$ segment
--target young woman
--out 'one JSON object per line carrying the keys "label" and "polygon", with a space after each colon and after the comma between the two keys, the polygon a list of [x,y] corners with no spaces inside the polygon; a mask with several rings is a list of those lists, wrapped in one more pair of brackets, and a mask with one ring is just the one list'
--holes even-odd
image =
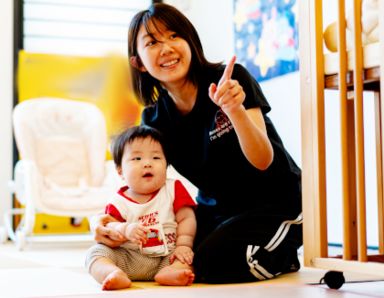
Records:
{"label": "young woman", "polygon": [[[130,26],[128,40],[128,53],[132,70],[134,87],[141,101],[146,107],[142,115],[142,122],[161,131],[170,150],[170,162],[177,171],[198,187],[197,230],[194,247],[195,251],[194,266],[197,281],[210,283],[243,282],[268,279],[283,273],[297,271],[300,267],[296,251],[302,245],[301,188],[301,172],[287,151],[267,114],[271,109],[258,84],[245,68],[235,63],[235,57],[225,66],[208,62],[203,53],[203,49],[196,30],[187,18],[174,7],[164,4],[155,4],[135,15]],[[104,225],[113,218],[104,216],[97,219],[95,240],[115,247],[119,242],[117,236]]]}

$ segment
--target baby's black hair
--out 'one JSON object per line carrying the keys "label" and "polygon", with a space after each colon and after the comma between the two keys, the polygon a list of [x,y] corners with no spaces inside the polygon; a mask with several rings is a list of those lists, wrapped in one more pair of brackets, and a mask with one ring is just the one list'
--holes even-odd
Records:
{"label": "baby's black hair", "polygon": [[156,129],[146,125],[139,125],[141,126],[136,126],[129,128],[125,130],[114,138],[112,144],[112,153],[114,162],[116,167],[121,167],[122,160],[124,152],[125,145],[131,143],[135,140],[149,138],[157,142],[161,145],[167,164],[168,166],[168,160],[167,151],[165,147],[165,142],[164,142],[162,134]]}

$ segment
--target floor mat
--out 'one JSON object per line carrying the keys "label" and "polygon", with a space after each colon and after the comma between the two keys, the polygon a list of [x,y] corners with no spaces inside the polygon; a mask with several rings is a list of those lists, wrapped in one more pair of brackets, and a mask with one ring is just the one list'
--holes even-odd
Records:
{"label": "floor mat", "polygon": [[87,295],[55,296],[51,296],[48,298],[128,298],[146,298],[150,297],[163,298],[210,298],[214,297],[227,298],[263,298],[267,297],[272,298],[278,297],[291,298],[326,298],[355,298],[370,297],[375,298],[384,297],[379,293],[365,293],[332,290],[318,286],[302,285],[275,285],[269,284],[255,283],[251,285],[226,285],[207,287],[171,287],[173,288],[164,287],[160,289],[135,290],[125,290],[121,291],[105,292],[97,294]]}
{"label": "floor mat", "polygon": [[0,253],[0,269],[20,268],[27,268],[31,267],[35,268],[41,266],[39,263],[33,261],[23,260],[19,259],[21,258],[16,258],[6,255]]}

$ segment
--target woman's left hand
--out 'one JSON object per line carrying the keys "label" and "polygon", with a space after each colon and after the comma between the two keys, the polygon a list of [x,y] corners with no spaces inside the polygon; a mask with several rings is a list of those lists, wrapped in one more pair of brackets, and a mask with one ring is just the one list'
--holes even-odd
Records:
{"label": "woman's left hand", "polygon": [[214,103],[220,107],[227,115],[238,110],[242,108],[245,97],[245,93],[242,87],[237,80],[232,80],[231,78],[234,66],[236,60],[236,56],[233,56],[229,63],[228,63],[218,84],[212,83],[209,88],[209,96]]}

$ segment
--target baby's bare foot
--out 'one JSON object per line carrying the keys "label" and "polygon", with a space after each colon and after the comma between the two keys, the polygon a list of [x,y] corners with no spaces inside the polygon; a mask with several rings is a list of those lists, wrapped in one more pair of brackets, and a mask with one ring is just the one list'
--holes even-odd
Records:
{"label": "baby's bare foot", "polygon": [[102,290],[114,290],[128,288],[131,286],[131,281],[128,277],[123,271],[119,270],[116,270],[107,275],[102,284]]}
{"label": "baby's bare foot", "polygon": [[162,269],[157,273],[155,277],[155,281],[162,285],[179,286],[188,286],[192,284],[194,280],[195,276],[191,269],[181,269],[168,266]]}

